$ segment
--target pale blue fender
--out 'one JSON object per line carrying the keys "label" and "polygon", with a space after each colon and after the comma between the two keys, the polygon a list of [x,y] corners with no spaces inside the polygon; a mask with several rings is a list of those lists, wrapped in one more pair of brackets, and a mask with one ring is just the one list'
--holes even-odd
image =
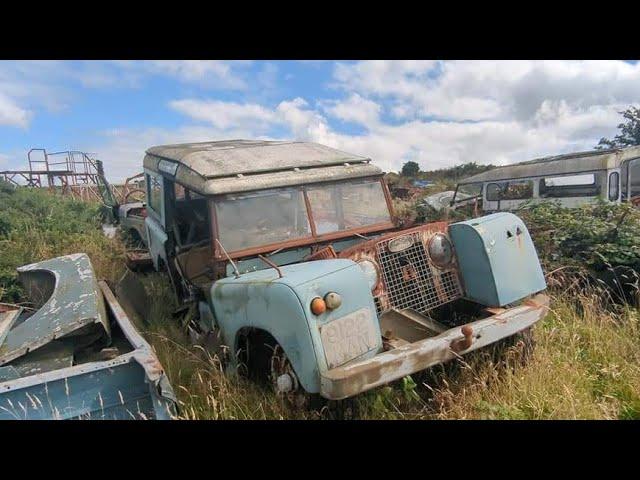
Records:
{"label": "pale blue fender", "polygon": [[[301,263],[280,267],[283,277],[279,278],[278,272],[273,268],[241,274],[239,278],[232,276],[217,281],[211,288],[211,304],[216,323],[220,329],[224,343],[230,347],[233,359],[237,358],[238,334],[242,328],[251,327],[261,329],[271,334],[282,348],[289,359],[303,388],[310,393],[318,393],[320,389],[320,373],[328,369],[319,329],[327,323],[363,309],[367,311],[376,340],[371,349],[354,358],[363,359],[372,357],[383,349],[380,330],[373,299],[363,272],[354,261],[346,259],[334,259]],[[310,303],[314,297],[323,297],[329,292],[337,292],[342,298],[342,306],[317,316],[310,311]]]}
{"label": "pale blue fender", "polygon": [[523,221],[513,213],[501,212],[449,225],[449,233],[453,242],[457,259],[464,284],[466,298],[481,304],[493,307],[501,307],[518,301],[530,295],[546,289],[545,278],[531,237]]}

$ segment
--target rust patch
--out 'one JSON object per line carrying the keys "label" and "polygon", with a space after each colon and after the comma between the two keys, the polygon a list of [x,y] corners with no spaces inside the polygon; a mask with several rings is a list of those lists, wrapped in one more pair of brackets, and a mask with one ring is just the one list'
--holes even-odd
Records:
{"label": "rust patch", "polygon": [[338,256],[334,249],[332,245],[330,245],[323,248],[317,250],[305,259],[305,261],[309,261],[338,258]]}

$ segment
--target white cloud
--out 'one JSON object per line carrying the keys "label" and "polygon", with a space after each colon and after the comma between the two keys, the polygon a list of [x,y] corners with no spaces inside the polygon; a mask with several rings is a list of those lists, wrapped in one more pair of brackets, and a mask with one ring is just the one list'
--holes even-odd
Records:
{"label": "white cloud", "polygon": [[366,99],[356,93],[352,93],[345,101],[329,101],[324,105],[324,109],[329,115],[344,121],[356,123],[368,128],[378,123],[381,110],[381,106],[372,100]]}
{"label": "white cloud", "polygon": [[276,113],[256,104],[243,104],[213,100],[182,99],[171,101],[168,105],[175,110],[197,120],[205,121],[218,128],[223,129],[227,129],[237,125],[241,125],[245,127],[249,126],[253,129],[260,130],[266,129],[268,125],[276,120]]}
{"label": "white cloud", "polygon": [[15,103],[12,99],[0,92],[0,125],[25,128],[28,126],[31,116],[31,112],[22,108]]}
{"label": "white cloud", "polygon": [[463,121],[496,120],[507,120],[514,118],[520,121],[532,120],[545,101],[564,101],[575,110],[598,106],[635,103],[640,97],[640,64],[631,64],[620,61],[467,61],[421,62],[367,61],[353,64],[338,63],[333,71],[337,86],[347,91],[385,99],[395,105],[391,111],[399,118],[421,117]]}
{"label": "white cloud", "polygon": [[182,81],[201,84],[201,85],[219,88],[234,89],[245,89],[247,85],[245,81],[236,71],[236,67],[248,65],[249,62],[241,61],[230,62],[228,61],[204,60],[182,60],[176,61],[160,60],[158,61],[151,61],[141,62],[141,66],[151,72],[164,74],[172,76]]}
{"label": "white cloud", "polygon": [[300,140],[315,141],[321,143],[325,142],[330,132],[330,128],[325,119],[321,114],[314,110],[310,109],[307,101],[299,97],[289,101],[284,101],[279,104],[276,109],[278,116],[278,121],[288,127],[293,138]]}

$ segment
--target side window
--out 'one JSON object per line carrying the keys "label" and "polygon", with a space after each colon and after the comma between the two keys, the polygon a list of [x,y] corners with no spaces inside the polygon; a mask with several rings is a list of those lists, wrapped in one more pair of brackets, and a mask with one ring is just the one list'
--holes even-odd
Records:
{"label": "side window", "polygon": [[491,201],[504,200],[520,200],[533,198],[533,180],[518,180],[516,181],[502,182],[489,184],[487,187],[487,200]]}
{"label": "side window", "polygon": [[540,193],[540,197],[545,198],[580,197],[589,197],[601,195],[600,181],[601,177],[599,172],[594,173],[589,173],[542,178],[539,185]]}
{"label": "side window", "polygon": [[608,188],[608,197],[609,201],[617,201],[619,196],[619,182],[620,176],[618,172],[613,172],[609,175]]}
{"label": "side window", "polygon": [[210,238],[210,226],[207,199],[185,188],[175,182],[174,187],[175,200],[174,205],[173,216],[178,232],[180,242],[182,246],[198,243]]}
{"label": "side window", "polygon": [[162,177],[149,174],[147,174],[147,191],[148,205],[158,216],[162,216]]}

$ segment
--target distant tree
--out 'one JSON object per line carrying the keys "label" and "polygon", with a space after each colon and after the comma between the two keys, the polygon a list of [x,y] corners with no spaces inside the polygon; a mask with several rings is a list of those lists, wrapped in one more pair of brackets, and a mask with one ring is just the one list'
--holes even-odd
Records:
{"label": "distant tree", "polygon": [[402,176],[408,177],[412,177],[416,176],[420,172],[420,168],[419,164],[413,161],[407,161],[403,166],[401,172]]}
{"label": "distant tree", "polygon": [[640,108],[630,107],[628,109],[622,112],[618,112],[627,120],[625,122],[621,123],[617,127],[621,132],[612,139],[601,138],[595,149],[602,149],[621,148],[640,145]]}

